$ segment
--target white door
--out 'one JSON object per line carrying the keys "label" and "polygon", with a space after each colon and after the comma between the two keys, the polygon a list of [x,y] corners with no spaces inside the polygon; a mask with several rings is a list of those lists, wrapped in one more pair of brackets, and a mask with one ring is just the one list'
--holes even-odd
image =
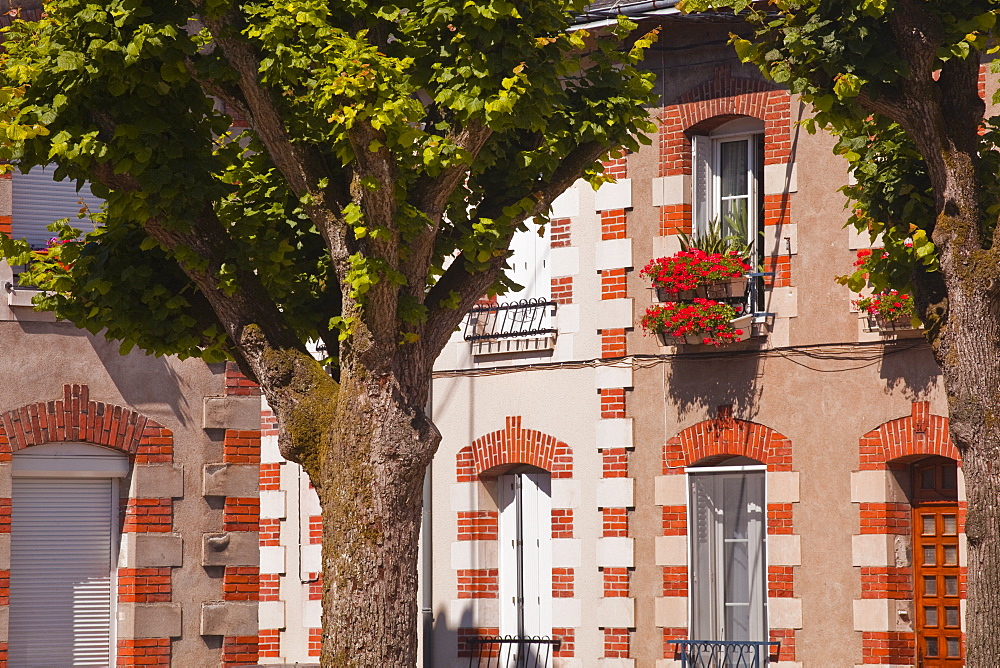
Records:
{"label": "white door", "polygon": [[45,668],[79,666],[110,666],[112,661],[113,619],[112,556],[117,532],[115,482],[112,478],[71,478],[15,477],[13,481],[9,639],[9,667],[14,668]]}
{"label": "white door", "polygon": [[[501,476],[498,480],[500,516],[499,521],[499,561],[500,635],[538,637],[551,635],[552,628],[551,613],[552,570],[551,563],[551,481],[548,473],[521,473]],[[530,646],[529,650],[542,653],[525,664],[510,665],[542,665],[547,649]]]}

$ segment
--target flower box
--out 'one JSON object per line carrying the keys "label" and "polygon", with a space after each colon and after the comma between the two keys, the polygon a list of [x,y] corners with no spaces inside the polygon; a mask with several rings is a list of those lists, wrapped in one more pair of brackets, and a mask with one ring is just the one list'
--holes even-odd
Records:
{"label": "flower box", "polygon": [[[670,303],[665,307],[652,306],[643,324],[646,329],[655,335],[659,343],[664,346],[695,345],[705,345],[720,346],[745,341],[750,337],[752,325],[752,315],[746,315],[730,318],[721,322],[716,321],[714,331],[690,331],[683,334],[670,334],[666,329],[655,329],[656,325],[655,320],[659,318],[660,312],[674,310],[681,308],[692,308],[683,304]],[[733,314],[732,308],[724,304],[714,303],[699,299],[702,307],[713,310],[720,308],[727,309],[729,313]]]}
{"label": "flower box", "polygon": [[660,287],[655,287],[657,302],[685,301],[700,298],[717,300],[721,299],[742,298],[746,295],[747,284],[749,280],[747,276],[739,276],[727,280],[701,284],[693,289],[672,292]]}
{"label": "flower box", "polygon": [[879,331],[885,332],[898,331],[909,331],[917,329],[913,326],[911,317],[907,315],[890,318],[874,314],[873,319],[875,324]]}
{"label": "flower box", "polygon": [[651,260],[640,272],[641,276],[648,278],[657,292],[657,297],[661,302],[690,300],[698,297],[718,299],[741,296],[745,293],[747,280],[745,275],[752,269],[736,252],[720,253],[709,253],[696,249],[681,250],[671,256]]}

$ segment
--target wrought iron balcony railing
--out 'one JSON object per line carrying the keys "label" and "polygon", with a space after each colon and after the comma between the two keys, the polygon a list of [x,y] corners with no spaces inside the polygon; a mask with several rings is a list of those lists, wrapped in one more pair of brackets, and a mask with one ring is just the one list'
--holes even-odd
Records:
{"label": "wrought iron balcony railing", "polygon": [[[473,344],[474,353],[505,352],[552,349],[558,331],[552,325],[552,317],[555,313],[557,306],[556,302],[537,298],[507,303],[492,303],[476,306],[470,310],[465,323],[464,338]],[[500,342],[504,345],[491,345]]]}
{"label": "wrought iron balcony railing", "polygon": [[468,642],[471,650],[469,668],[551,668],[554,654],[561,646],[561,639],[557,638],[526,636],[487,636],[469,638]]}
{"label": "wrought iron balcony railing", "polygon": [[780,641],[732,641],[678,640],[671,642],[678,647],[682,668],[763,668],[770,663],[770,647],[774,647],[775,656],[780,646]]}

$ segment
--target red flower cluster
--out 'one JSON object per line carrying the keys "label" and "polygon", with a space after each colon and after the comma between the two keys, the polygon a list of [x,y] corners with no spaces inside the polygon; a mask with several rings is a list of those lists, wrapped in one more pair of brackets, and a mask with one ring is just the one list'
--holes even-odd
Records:
{"label": "red flower cluster", "polygon": [[890,320],[903,317],[914,317],[914,305],[912,296],[893,289],[882,293],[878,293],[869,297],[863,297],[853,302],[857,308],[871,315]]}
{"label": "red flower cluster", "polygon": [[675,292],[694,289],[699,285],[722,281],[744,275],[751,270],[750,266],[740,258],[736,252],[710,254],[698,249],[681,250],[672,256],[652,260],[640,271],[640,275],[649,278],[652,282],[653,287]]}
{"label": "red flower cluster", "polygon": [[671,302],[650,306],[641,320],[642,327],[650,333],[660,332],[670,337],[683,337],[689,334],[698,334],[702,336],[702,343],[718,346],[731,343],[743,334],[742,330],[734,328],[730,321],[736,317],[735,309],[727,304],[705,299],[697,298],[690,302]]}

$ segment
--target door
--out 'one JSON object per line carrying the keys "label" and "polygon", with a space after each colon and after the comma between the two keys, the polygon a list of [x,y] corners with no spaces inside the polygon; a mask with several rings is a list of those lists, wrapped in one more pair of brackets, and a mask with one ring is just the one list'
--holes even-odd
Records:
{"label": "door", "polygon": [[14,477],[13,481],[9,639],[9,664],[11,668],[40,668],[112,665],[113,607],[112,557],[117,529],[114,479],[110,478],[68,478]]}
{"label": "door", "polygon": [[964,666],[960,612],[960,579],[957,486],[957,466],[953,460],[937,457],[914,464],[912,476],[915,609],[918,665],[924,668],[956,668]]}

